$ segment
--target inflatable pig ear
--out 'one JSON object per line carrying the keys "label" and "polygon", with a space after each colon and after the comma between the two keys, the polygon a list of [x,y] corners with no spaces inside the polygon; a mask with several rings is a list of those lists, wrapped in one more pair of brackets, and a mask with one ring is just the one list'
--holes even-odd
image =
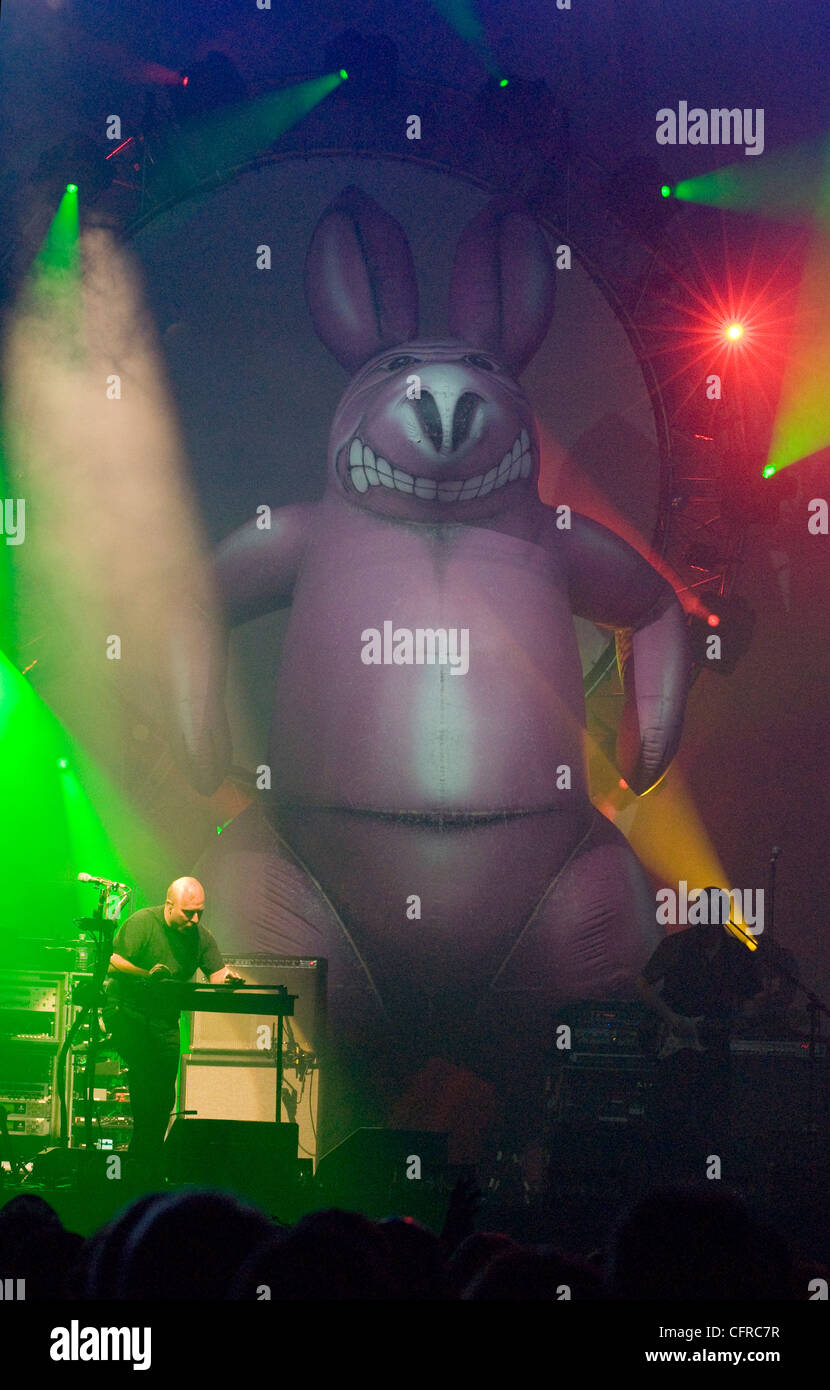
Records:
{"label": "inflatable pig ear", "polygon": [[541,228],[515,199],[496,199],[472,219],[459,238],[451,279],[449,324],[452,335],[473,346],[486,348],[516,376],[523,370],[543,341],[553,313],[555,293],[555,266]]}
{"label": "inflatable pig ear", "polygon": [[418,321],[418,294],[414,264],[408,241],[398,222],[360,189],[352,185],[344,189],[323,213],[315,229],[305,262],[305,290],[307,303],[318,336],[342,365],[353,372],[384,347],[402,344],[416,337]]}

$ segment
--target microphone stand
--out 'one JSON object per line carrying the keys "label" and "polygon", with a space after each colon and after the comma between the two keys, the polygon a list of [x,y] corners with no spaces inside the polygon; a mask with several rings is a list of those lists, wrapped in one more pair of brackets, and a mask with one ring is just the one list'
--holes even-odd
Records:
{"label": "microphone stand", "polygon": [[768,898],[767,923],[767,931],[770,938],[774,935],[774,917],[776,882],[776,874],[777,860],[781,852],[780,848],[776,846],[772,849],[769,867],[767,894]]}

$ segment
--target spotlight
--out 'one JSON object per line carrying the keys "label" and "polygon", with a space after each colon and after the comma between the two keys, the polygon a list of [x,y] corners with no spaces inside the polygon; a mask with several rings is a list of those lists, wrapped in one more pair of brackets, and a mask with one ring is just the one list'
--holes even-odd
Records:
{"label": "spotlight", "polygon": [[672,190],[669,185],[663,184],[660,191],[663,198],[670,198]]}
{"label": "spotlight", "polygon": [[346,69],[340,69],[339,76],[344,81],[348,80],[348,73]]}
{"label": "spotlight", "polygon": [[66,770],[68,766],[68,762],[64,757],[58,760],[57,766],[61,770]]}
{"label": "spotlight", "polygon": [[737,322],[732,322],[726,326],[724,331],[727,339],[734,342],[743,338],[744,334],[744,328],[742,324]]}
{"label": "spotlight", "polygon": [[74,183],[69,183],[66,187],[66,192],[70,194],[74,194],[78,192],[78,185]]}
{"label": "spotlight", "polygon": [[763,470],[762,476],[765,478],[771,477],[775,474],[776,470],[775,466],[771,465],[767,465]]}

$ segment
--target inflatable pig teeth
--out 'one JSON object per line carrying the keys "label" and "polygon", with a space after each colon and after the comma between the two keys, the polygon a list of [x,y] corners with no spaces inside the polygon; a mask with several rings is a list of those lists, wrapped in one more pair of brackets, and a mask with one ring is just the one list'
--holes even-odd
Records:
{"label": "inflatable pig teeth", "polygon": [[[273,707],[270,798],[238,817],[197,867],[224,950],[327,957],[332,1037],[345,1055],[369,1057],[372,1080],[390,1097],[409,1071],[433,1056],[491,1075],[508,1037],[520,1036],[524,1050],[549,1025],[554,1001],[624,993],[658,939],[653,898],[627,841],[591,804],[585,779],[583,683],[572,614],[619,631],[625,699],[618,740],[619,770],[636,793],[647,791],[662,776],[678,745],[690,666],[684,618],[671,586],[636,552],[604,527],[576,514],[566,530],[538,496],[539,447],[531,408],[516,378],[542,342],[552,314],[555,272],[543,233],[515,203],[495,202],[472,219],[460,238],[452,273],[448,339],[428,342],[417,338],[417,288],[410,249],[401,227],[360,189],[348,188],[322,214],[305,262],[307,301],[320,339],[353,376],[335,413],[323,500],[274,511],[270,531],[250,522],[220,545],[216,574],[230,625],[291,604]],[[206,794],[218,787],[230,762],[221,659],[206,640],[179,684],[180,730],[194,785]]]}

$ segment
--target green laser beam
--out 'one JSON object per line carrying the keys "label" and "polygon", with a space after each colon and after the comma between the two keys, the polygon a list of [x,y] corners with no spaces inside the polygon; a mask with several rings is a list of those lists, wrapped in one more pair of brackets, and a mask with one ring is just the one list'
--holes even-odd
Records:
{"label": "green laser beam", "polygon": [[35,892],[38,920],[70,919],[89,908],[88,895],[77,883],[77,872],[92,870],[122,882],[149,877],[145,866],[162,864],[165,858],[159,844],[82,747],[70,734],[4,653],[0,652],[0,832],[4,848],[4,872],[0,879],[0,922],[31,921]]}
{"label": "green laser beam", "polygon": [[680,200],[742,212],[756,212],[771,219],[792,222],[830,221],[830,143],[825,136],[819,141],[813,141],[755,161],[744,160],[678,183],[673,194]]}
{"label": "green laser beam", "polygon": [[22,310],[33,314],[49,324],[50,338],[73,361],[84,360],[86,353],[82,330],[81,297],[82,274],[78,193],[76,185],[68,185],[29,271],[21,296]]}
{"label": "green laser beam", "polygon": [[251,100],[225,107],[185,127],[165,148],[154,184],[156,195],[172,196],[185,182],[199,182],[213,173],[248,161],[269,148],[288,130],[297,124],[344,80],[344,69]]}

